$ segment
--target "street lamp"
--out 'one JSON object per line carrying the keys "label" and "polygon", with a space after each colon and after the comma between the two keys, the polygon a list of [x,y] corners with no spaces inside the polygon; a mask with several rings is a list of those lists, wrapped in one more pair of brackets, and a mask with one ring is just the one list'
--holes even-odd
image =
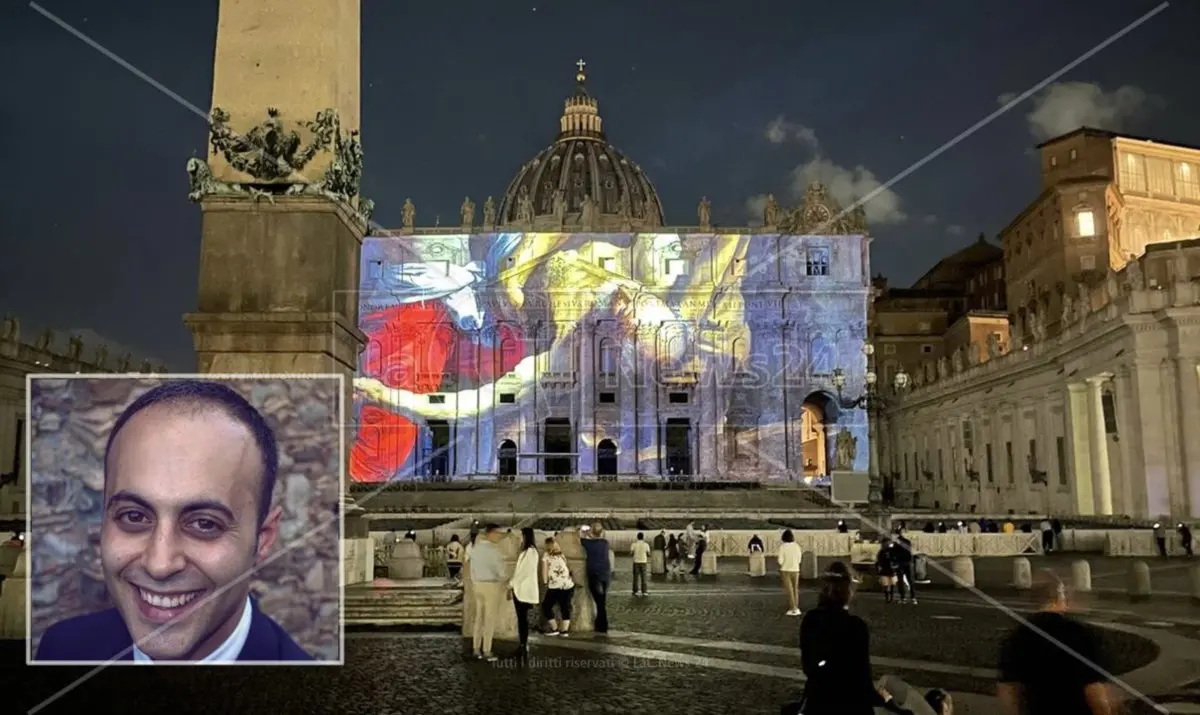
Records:
{"label": "street lamp", "polygon": [[910,385],[910,377],[901,366],[893,377],[891,395],[884,394],[884,390],[879,389],[878,376],[874,369],[873,358],[875,351],[874,346],[868,342],[864,342],[862,349],[866,364],[863,393],[857,397],[849,398],[844,394],[847,382],[846,373],[842,368],[835,368],[832,374],[832,381],[837,394],[837,401],[840,409],[865,409],[868,413],[868,436],[870,455],[870,501],[874,504],[879,502],[880,498],[876,436],[881,432],[879,425],[892,399],[901,395]]}

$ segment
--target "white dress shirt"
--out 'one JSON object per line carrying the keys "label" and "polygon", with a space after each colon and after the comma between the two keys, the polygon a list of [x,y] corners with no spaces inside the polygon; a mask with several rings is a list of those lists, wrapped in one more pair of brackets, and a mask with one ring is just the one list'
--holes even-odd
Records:
{"label": "white dress shirt", "polygon": [[[248,596],[247,598],[239,622],[227,639],[210,654],[204,658],[196,662],[200,664],[227,663],[236,662],[248,638],[251,624],[252,607]],[[136,643],[133,648],[134,662],[149,664],[155,663],[152,659],[138,648]]]}
{"label": "white dress shirt", "polygon": [[538,572],[539,556],[536,548],[529,548],[524,550],[519,554],[509,586],[513,592],[514,598],[523,603],[530,604],[539,604],[539,579]]}

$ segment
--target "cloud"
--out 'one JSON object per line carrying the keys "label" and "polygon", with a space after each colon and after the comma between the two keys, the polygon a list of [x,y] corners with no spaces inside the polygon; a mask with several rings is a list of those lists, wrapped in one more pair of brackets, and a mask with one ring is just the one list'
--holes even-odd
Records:
{"label": "cloud", "polygon": [[[1037,140],[1045,140],[1068,133],[1084,126],[1120,132],[1132,120],[1150,109],[1157,102],[1141,89],[1127,85],[1107,92],[1097,83],[1075,82],[1054,83],[1033,98],[1033,108],[1026,116],[1030,131]],[[1005,105],[1014,100],[1018,95],[1007,93],[998,97],[998,103]]]}
{"label": "cloud", "polygon": [[939,221],[938,216],[930,214],[923,217],[923,224],[930,225],[935,224]]}
{"label": "cloud", "polygon": [[768,194],[758,194],[747,199],[745,203],[745,209],[749,226],[758,226],[762,224],[763,216]]}
{"label": "cloud", "polygon": [[952,224],[945,227],[946,234],[957,236],[961,236],[965,233],[965,229],[962,225]]}
{"label": "cloud", "polygon": [[793,169],[791,188],[793,198],[801,198],[809,184],[815,181],[822,182],[836,201],[846,208],[873,192],[879,191],[864,204],[868,225],[880,225],[902,223],[908,216],[901,210],[901,198],[889,188],[881,188],[882,184],[871,171],[860,165],[852,169],[840,166],[827,159],[818,156],[809,162]]}
{"label": "cloud", "polygon": [[781,144],[789,142],[795,142],[806,146],[815,151],[820,146],[814,130],[804,125],[788,121],[782,113],[768,123],[764,131],[765,138],[772,144]]}
{"label": "cloud", "polygon": [[[792,169],[787,194],[778,198],[782,204],[795,204],[802,198],[808,186],[815,181],[821,181],[835,200],[844,208],[848,208],[864,197],[881,188],[882,184],[871,171],[860,165],[851,169],[836,164],[818,155]],[[765,126],[764,135],[772,144],[799,143],[814,152],[819,152],[820,143],[814,131],[805,125],[788,121],[784,115],[779,115]],[[901,199],[889,188],[881,190],[864,204],[868,224],[878,225],[902,223],[907,217],[900,207]],[[767,194],[761,194],[749,197],[745,203],[745,209],[752,226],[761,224]]]}

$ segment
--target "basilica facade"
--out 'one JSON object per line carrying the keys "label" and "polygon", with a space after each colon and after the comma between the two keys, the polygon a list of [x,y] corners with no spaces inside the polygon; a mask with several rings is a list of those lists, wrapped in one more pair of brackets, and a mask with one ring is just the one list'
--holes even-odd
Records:
{"label": "basilica facade", "polygon": [[581,65],[574,93],[566,100],[555,141],[520,168],[499,202],[488,197],[478,220],[474,201],[464,200],[459,228],[421,229],[412,202],[405,201],[402,228],[367,236],[362,252],[359,326],[368,339],[356,376],[355,407],[358,429],[351,455],[350,477],[362,482],[420,479],[631,480],[651,478],[769,480],[820,476],[838,470],[867,472],[869,459],[867,420],[858,398],[867,389],[866,322],[871,292],[867,230],[861,210],[843,210],[818,183],[810,186],[801,205],[788,209],[769,199],[760,229],[712,229],[707,199],[699,201],[696,227],[664,227],[662,202],[645,172],[609,142]]}

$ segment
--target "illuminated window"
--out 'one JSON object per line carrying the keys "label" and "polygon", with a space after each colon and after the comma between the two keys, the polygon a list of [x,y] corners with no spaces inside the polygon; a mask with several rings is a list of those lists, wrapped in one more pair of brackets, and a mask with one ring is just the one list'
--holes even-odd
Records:
{"label": "illuminated window", "polygon": [[1122,162],[1121,175],[1123,186],[1126,190],[1143,192],[1146,191],[1146,176],[1143,158],[1137,155],[1126,153]]}
{"label": "illuminated window", "polygon": [[1174,190],[1171,164],[1167,159],[1155,158],[1146,158],[1147,183],[1149,191],[1154,194],[1169,196],[1174,196]]}
{"label": "illuminated window", "polygon": [[1086,255],[1080,258],[1081,269],[1087,271],[1095,270],[1096,261],[1094,256]]}
{"label": "illuminated window", "polygon": [[1176,184],[1178,196],[1185,199],[1200,200],[1200,165],[1196,165],[1187,163],[1179,163],[1176,167]]}
{"label": "illuminated window", "polygon": [[929,332],[932,330],[932,326],[931,322],[926,321],[922,321],[918,323],[918,331],[923,332]]}
{"label": "illuminated window", "polygon": [[1057,157],[1055,156],[1051,156],[1050,159],[1050,165],[1052,168],[1057,166]]}
{"label": "illuminated window", "polygon": [[687,268],[686,261],[683,259],[666,259],[665,271],[669,279],[675,279],[679,277],[687,275]]}
{"label": "illuminated window", "polygon": [[1078,158],[1078,154],[1076,149],[1071,149],[1069,152],[1069,160],[1074,161]]}
{"label": "illuminated window", "polygon": [[1081,210],[1076,212],[1076,227],[1079,236],[1086,237],[1096,236],[1094,213],[1090,210]]}
{"label": "illuminated window", "polygon": [[811,249],[807,252],[806,261],[806,275],[811,276],[828,276],[830,271],[829,260],[829,254],[827,249]]}
{"label": "illuminated window", "polygon": [[615,272],[616,268],[616,261],[614,257],[602,257],[599,261],[600,268],[610,272]]}

